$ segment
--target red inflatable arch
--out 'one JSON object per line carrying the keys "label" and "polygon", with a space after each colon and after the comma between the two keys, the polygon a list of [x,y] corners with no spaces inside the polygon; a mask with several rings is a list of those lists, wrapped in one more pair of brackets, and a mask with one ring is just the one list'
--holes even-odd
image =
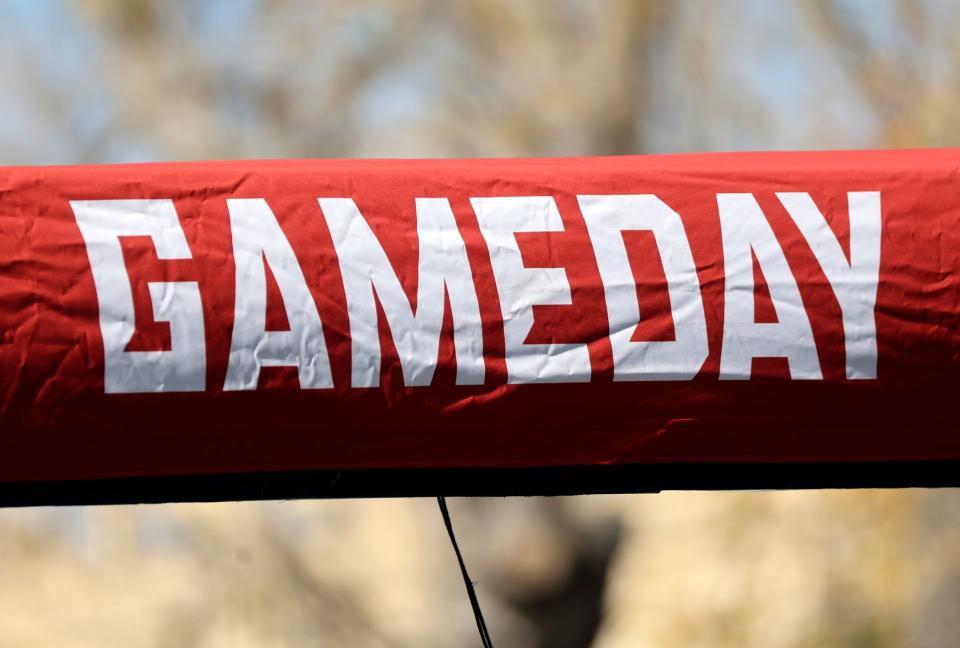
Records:
{"label": "red inflatable arch", "polygon": [[674,488],[751,488],[960,484],[960,151],[921,151],[725,154],[573,159],[225,162],[1,169],[0,186],[0,504],[19,504],[309,497],[612,492]]}

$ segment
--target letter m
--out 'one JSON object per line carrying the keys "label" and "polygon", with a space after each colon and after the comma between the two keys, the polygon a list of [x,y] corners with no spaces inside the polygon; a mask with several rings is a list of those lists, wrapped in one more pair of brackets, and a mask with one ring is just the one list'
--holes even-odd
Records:
{"label": "letter m", "polygon": [[381,353],[376,300],[380,300],[399,357],[405,385],[430,385],[437,365],[446,295],[451,306],[457,367],[456,384],[482,384],[484,377],[482,327],[477,296],[465,245],[448,201],[443,198],[416,198],[417,230],[419,242],[418,283],[415,310],[378,239],[351,198],[320,198],[319,202],[333,239],[344,284],[351,332],[352,366],[352,385],[357,388],[378,386],[381,369]]}

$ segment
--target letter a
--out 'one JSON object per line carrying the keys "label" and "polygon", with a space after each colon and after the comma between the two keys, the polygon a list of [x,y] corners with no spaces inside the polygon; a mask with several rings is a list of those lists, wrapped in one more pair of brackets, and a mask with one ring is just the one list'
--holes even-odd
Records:
{"label": "letter a", "polygon": [[[717,194],[724,255],[725,295],[723,339],[719,378],[727,380],[745,380],[750,378],[753,357],[787,357],[792,379],[821,379],[822,375],[812,329],[796,281],[776,237],[755,198],[750,194]],[[755,323],[754,282],[752,253],[756,255],[761,270],[766,280],[778,321],[774,323]]]}
{"label": "letter a", "polygon": [[[331,371],[320,317],[295,254],[266,201],[262,199],[231,199],[227,201],[230,215],[236,273],[236,296],[233,334],[224,391],[256,389],[261,366],[297,366],[301,389],[329,388],[333,386]],[[266,284],[265,263],[269,264],[282,296],[290,331],[266,331]]]}

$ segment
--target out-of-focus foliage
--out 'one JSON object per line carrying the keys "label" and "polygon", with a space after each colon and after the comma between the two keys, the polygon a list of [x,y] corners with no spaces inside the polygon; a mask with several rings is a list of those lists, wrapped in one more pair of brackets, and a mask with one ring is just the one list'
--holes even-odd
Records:
{"label": "out-of-focus foliage", "polygon": [[[66,163],[238,157],[575,155],[730,149],[956,145],[960,8],[934,0],[686,1],[682,2],[446,0],[296,2],[284,0],[77,0],[70,3],[0,0],[0,163]],[[956,645],[960,632],[960,494],[956,491],[888,491],[679,494],[588,498],[455,501],[450,504],[497,646],[644,646],[940,647]],[[0,647],[428,646],[473,645],[476,633],[451,550],[433,501],[393,500],[0,511]]]}

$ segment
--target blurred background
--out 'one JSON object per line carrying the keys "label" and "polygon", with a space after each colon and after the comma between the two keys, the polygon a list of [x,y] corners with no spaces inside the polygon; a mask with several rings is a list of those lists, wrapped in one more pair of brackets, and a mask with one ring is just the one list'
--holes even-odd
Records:
{"label": "blurred background", "polygon": [[[956,146],[960,94],[960,4],[934,1],[861,0],[837,1],[444,0],[295,2],[279,0],[80,0],[65,2],[0,0],[0,164],[57,164],[230,158],[540,156],[760,149]],[[501,647],[675,647],[960,646],[960,491],[848,491],[708,493],[451,501],[452,514],[496,644]],[[0,647],[471,646],[479,641],[455,560],[433,500],[327,501],[0,510]]]}

